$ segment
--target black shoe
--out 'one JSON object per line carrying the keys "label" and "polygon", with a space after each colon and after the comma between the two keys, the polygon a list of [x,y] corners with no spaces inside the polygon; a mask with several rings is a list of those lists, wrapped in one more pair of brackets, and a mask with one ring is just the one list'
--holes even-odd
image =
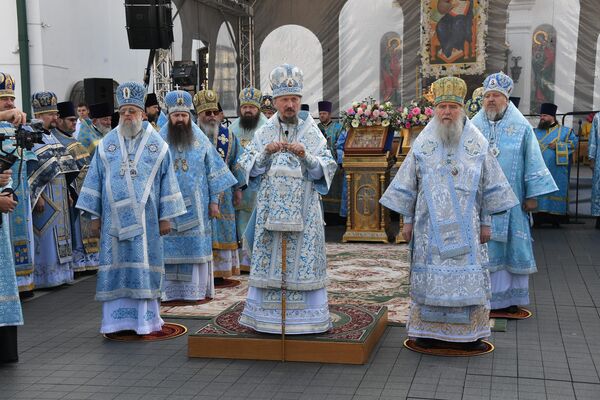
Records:
{"label": "black shoe", "polygon": [[515,314],[519,312],[520,310],[518,306],[514,305],[511,306],[506,308],[506,312],[511,314]]}
{"label": "black shoe", "polygon": [[488,347],[486,343],[485,343],[480,339],[477,340],[473,342],[471,342],[462,343],[463,350],[470,351],[483,351],[487,350]]}
{"label": "black shoe", "polygon": [[415,338],[414,341],[415,345],[419,347],[428,349],[435,348],[439,348],[444,346],[440,346],[441,341],[439,341],[434,339],[426,338]]}
{"label": "black shoe", "polygon": [[33,290],[29,290],[27,291],[19,292],[20,301],[21,300],[29,299],[34,297],[34,293]]}

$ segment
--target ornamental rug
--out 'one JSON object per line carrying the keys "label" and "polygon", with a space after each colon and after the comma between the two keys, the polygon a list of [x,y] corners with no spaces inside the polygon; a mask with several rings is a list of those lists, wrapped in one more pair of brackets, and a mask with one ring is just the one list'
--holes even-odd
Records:
{"label": "ornamental rug", "polygon": [[[379,305],[331,304],[329,308],[333,327],[326,332],[320,334],[302,335],[286,335],[286,340],[300,340],[364,343],[377,325],[377,321],[385,315],[385,307]],[[195,335],[215,337],[258,338],[278,338],[281,336],[258,333],[251,329],[240,325],[238,321],[246,303],[242,301],[231,306],[198,331]]]}
{"label": "ornamental rug", "polygon": [[[326,243],[327,258],[328,262],[327,271],[329,282],[327,289],[330,304],[385,305],[388,309],[388,324],[405,326],[407,320],[410,302],[409,295],[409,266],[407,245],[403,244],[392,245],[361,243],[344,244],[340,243]],[[233,305],[246,299],[248,286],[248,274],[234,277],[242,283],[236,286],[216,289],[215,297],[210,301],[195,305],[161,306],[161,317],[166,318],[189,319],[211,319]],[[491,319],[490,324],[493,331],[505,331],[507,326],[505,319]]]}
{"label": "ornamental rug", "polygon": [[[327,270],[329,281],[327,288],[330,304],[350,304],[388,306],[388,321],[393,324],[405,324],[408,316],[409,300],[409,264],[407,260],[408,253],[406,245],[393,245],[358,243],[347,244],[335,243],[326,243],[328,265]],[[231,306],[246,299],[248,284],[248,274],[234,277],[242,283],[236,287],[217,288],[214,299],[204,304],[175,306],[161,306],[161,317],[166,318],[188,318],[209,319],[218,315]]]}

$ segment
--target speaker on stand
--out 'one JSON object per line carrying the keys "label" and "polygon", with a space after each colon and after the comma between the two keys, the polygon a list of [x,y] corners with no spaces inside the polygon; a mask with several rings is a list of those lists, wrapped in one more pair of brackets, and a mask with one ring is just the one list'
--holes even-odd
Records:
{"label": "speaker on stand", "polygon": [[84,95],[85,101],[88,105],[102,103],[108,103],[114,110],[114,103],[113,80],[104,78],[86,78],[84,81]]}
{"label": "speaker on stand", "polygon": [[171,0],[125,0],[126,23],[129,45],[130,49],[169,49],[173,40],[173,34]]}

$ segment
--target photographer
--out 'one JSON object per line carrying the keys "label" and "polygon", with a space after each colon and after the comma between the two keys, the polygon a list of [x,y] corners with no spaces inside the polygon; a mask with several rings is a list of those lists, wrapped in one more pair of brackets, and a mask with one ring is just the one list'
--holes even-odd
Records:
{"label": "photographer", "polygon": [[[10,170],[12,170],[12,186],[15,198],[20,200],[9,216],[10,236],[19,292],[21,298],[33,297],[33,284],[34,255],[32,216],[30,197],[30,187],[28,183],[29,174],[35,170],[37,163],[37,159],[34,153],[16,142],[14,136],[16,132],[15,128],[25,124],[27,115],[15,107],[15,82],[10,75],[0,73],[0,137],[4,137],[0,154],[0,164],[9,165],[14,162]],[[8,167],[0,168],[0,172]]]}
{"label": "photographer", "polygon": [[[10,234],[8,213],[12,212],[18,204],[13,197],[11,189],[12,179],[12,172],[8,170],[0,172],[0,261],[0,307],[3,311],[0,315],[0,363],[13,362],[18,361],[17,344],[17,326],[23,324],[23,320],[16,279]],[[14,109],[14,82],[9,75],[0,73],[0,105],[6,107],[9,103],[13,103],[12,109],[0,109],[0,121],[7,121],[17,125],[25,122],[26,116],[21,111]],[[12,99],[6,99],[10,97],[12,91]],[[1,127],[6,128],[5,123]]]}

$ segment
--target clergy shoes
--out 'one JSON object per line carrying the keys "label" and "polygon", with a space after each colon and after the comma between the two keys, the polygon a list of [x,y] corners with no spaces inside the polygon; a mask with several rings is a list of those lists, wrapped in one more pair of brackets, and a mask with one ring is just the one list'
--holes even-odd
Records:
{"label": "clergy shoes", "polygon": [[519,307],[515,305],[511,305],[511,306],[503,308],[497,309],[492,310],[492,311],[500,313],[506,313],[515,314],[519,312]]}
{"label": "clergy shoes", "polygon": [[480,339],[473,342],[450,342],[427,338],[416,338],[415,343],[418,347],[430,349],[453,349],[469,351],[483,351],[487,350],[487,345]]}
{"label": "clergy shoes", "polygon": [[5,326],[0,328],[0,363],[11,363],[18,362],[17,337],[17,326]]}

